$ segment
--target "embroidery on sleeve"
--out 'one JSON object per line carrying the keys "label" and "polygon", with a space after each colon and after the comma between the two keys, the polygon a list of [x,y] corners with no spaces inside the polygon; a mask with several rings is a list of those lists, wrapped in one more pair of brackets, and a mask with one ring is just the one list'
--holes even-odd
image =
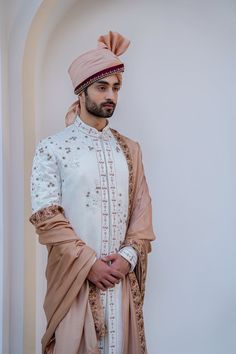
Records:
{"label": "embroidery on sleeve", "polygon": [[53,217],[58,214],[61,213],[64,215],[64,210],[61,206],[57,205],[53,205],[43,208],[32,214],[29,220],[33,225],[38,226],[36,225],[48,219]]}

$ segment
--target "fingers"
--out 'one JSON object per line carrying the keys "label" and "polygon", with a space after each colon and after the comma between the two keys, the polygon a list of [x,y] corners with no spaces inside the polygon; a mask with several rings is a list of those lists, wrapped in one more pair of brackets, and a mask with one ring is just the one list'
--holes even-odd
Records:
{"label": "fingers", "polygon": [[106,261],[104,262],[113,261],[116,259],[117,259],[117,255],[118,254],[114,253],[112,254],[111,254],[107,256],[102,257],[101,260]]}
{"label": "fingers", "polygon": [[109,275],[108,277],[107,275],[107,280],[113,284],[119,284],[120,283],[120,279],[112,276],[113,275]]}
{"label": "fingers", "polygon": [[99,281],[94,284],[101,290],[105,291],[109,288],[111,288],[115,287],[115,283],[113,283],[107,280],[103,279],[102,281]]}
{"label": "fingers", "polygon": [[115,285],[120,283],[120,278],[114,277],[110,275],[105,275],[107,276],[100,279],[93,283],[98,287],[98,288],[104,291],[108,289],[108,288],[112,288],[116,286]]}
{"label": "fingers", "polygon": [[98,288],[103,291],[106,291],[107,290],[105,286],[100,282],[96,282],[95,284],[97,287]]}
{"label": "fingers", "polygon": [[111,267],[110,268],[110,275],[111,275],[119,279],[124,279],[124,274],[115,269]]}
{"label": "fingers", "polygon": [[109,281],[110,280],[104,279],[102,281],[103,285],[107,288],[112,288],[116,285],[114,283]]}

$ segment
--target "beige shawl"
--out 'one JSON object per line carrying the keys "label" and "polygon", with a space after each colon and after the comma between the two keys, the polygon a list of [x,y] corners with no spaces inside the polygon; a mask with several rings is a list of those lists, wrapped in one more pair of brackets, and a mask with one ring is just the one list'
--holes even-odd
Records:
{"label": "beige shawl", "polygon": [[[76,339],[70,343],[65,336],[61,345],[65,347],[66,353],[88,354],[99,353],[96,340],[107,333],[99,296],[99,290],[86,279],[94,260],[95,252],[82,241],[75,233],[70,223],[65,217],[63,208],[57,205],[51,205],[33,214],[30,218],[31,223],[35,225],[40,243],[46,245],[48,249],[48,260],[46,272],[47,284],[47,292],[45,297],[44,308],[47,319],[47,328],[42,340],[42,353],[52,353],[55,346],[55,333],[65,333],[68,321],[74,321],[73,326],[76,326]],[[155,239],[152,224],[152,215],[151,200],[144,172],[139,144],[123,136],[116,131],[112,130],[126,157],[129,170],[129,213],[126,236],[122,246],[132,245],[138,253],[138,262],[133,272],[127,274],[122,285],[122,294],[124,333],[123,341],[124,345],[123,354],[139,354],[147,353],[145,338],[142,308],[145,290],[145,282],[147,270],[147,255],[151,250],[150,241]],[[60,354],[65,349],[61,349]]]}

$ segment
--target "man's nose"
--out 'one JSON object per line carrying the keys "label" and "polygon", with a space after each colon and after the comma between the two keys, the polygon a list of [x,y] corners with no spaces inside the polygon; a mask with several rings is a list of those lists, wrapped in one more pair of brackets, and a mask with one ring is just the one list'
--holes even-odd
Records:
{"label": "man's nose", "polygon": [[109,88],[106,92],[105,98],[107,99],[114,100],[115,98],[115,93],[113,89],[111,88]]}

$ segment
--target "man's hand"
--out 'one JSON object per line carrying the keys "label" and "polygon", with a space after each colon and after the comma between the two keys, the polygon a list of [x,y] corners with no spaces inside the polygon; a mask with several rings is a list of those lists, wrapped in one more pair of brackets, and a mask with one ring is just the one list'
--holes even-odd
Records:
{"label": "man's hand", "polygon": [[111,261],[111,263],[110,268],[111,268],[122,273],[124,276],[129,272],[130,268],[130,263],[119,254],[117,253],[113,253],[115,254],[111,254],[105,257],[102,257],[101,259],[106,262]]}
{"label": "man's hand", "polygon": [[105,262],[100,259],[97,259],[90,270],[89,274],[88,274],[87,278],[101,290],[105,291],[107,289],[113,287],[120,282],[120,279],[123,279],[124,276],[122,272],[115,268],[110,266]]}

